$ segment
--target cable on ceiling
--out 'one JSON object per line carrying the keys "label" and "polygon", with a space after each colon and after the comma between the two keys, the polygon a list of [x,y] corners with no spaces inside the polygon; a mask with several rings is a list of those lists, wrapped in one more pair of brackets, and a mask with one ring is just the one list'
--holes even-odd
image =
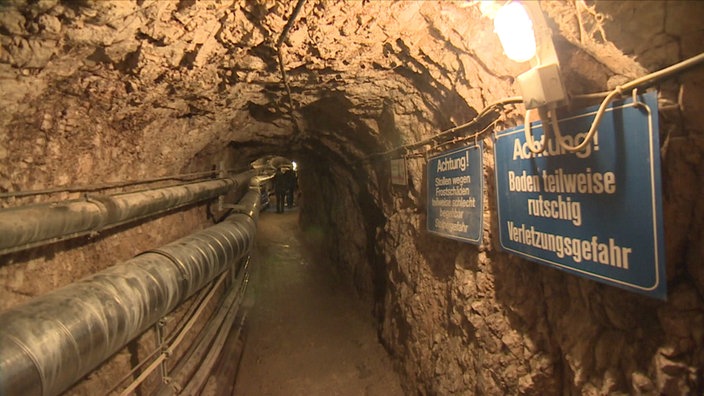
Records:
{"label": "cable on ceiling", "polygon": [[522,103],[522,98],[518,96],[506,98],[488,105],[470,121],[455,127],[448,129],[428,138],[409,144],[396,147],[383,152],[375,153],[369,155],[364,158],[365,160],[375,157],[382,157],[401,151],[411,151],[415,149],[431,143],[438,143],[437,140],[449,137],[460,131],[477,126],[486,116],[491,114],[496,110],[500,109],[507,105]]}
{"label": "cable on ceiling", "polygon": [[[641,77],[623,85],[617,87],[608,94],[599,107],[591,126],[584,139],[581,143],[575,146],[571,146],[564,142],[557,122],[553,122],[553,127],[558,143],[566,150],[570,152],[577,152],[583,150],[592,140],[599,124],[607,107],[617,96],[622,96],[625,92],[633,91],[635,97],[635,90],[642,87],[648,86],[652,83],[682,72],[689,68],[704,62],[704,52],[700,54],[668,67]],[[552,118],[556,118],[555,113]]]}
{"label": "cable on ceiling", "polygon": [[[77,193],[92,192],[153,183],[170,180],[179,181],[193,181],[217,177],[222,170],[214,170],[171,175],[155,178],[134,180],[88,185],[60,186],[52,188],[32,190],[25,190],[0,193],[0,199],[6,198],[34,196],[39,195],[46,195],[58,193]],[[229,169],[224,172],[241,172],[242,170]]]}
{"label": "cable on ceiling", "polygon": [[292,92],[288,81],[288,77],[286,73],[285,66],[281,49],[284,41],[286,38],[297,16],[300,12],[306,0],[298,0],[298,1],[281,34],[276,43],[276,47],[279,66],[285,88],[286,88],[288,100],[290,108],[290,113],[294,127],[297,133],[300,133],[300,129],[296,118],[294,114],[294,105],[292,97]]}
{"label": "cable on ceiling", "polygon": [[[606,108],[618,96],[635,89],[647,87],[654,83],[681,73],[690,68],[704,62],[704,53],[695,56],[663,69],[635,79],[610,91],[572,96],[573,100],[592,100],[604,98],[600,106],[591,128],[582,143],[576,146],[569,146],[560,139],[561,135],[555,121],[553,124],[553,128],[558,136],[558,141],[567,151],[576,152],[584,149],[593,136]],[[385,151],[371,154],[365,157],[364,160],[376,157],[384,157],[401,151],[408,152],[430,143],[441,145],[447,143],[451,138],[442,143],[437,141],[448,137],[462,130],[476,126],[485,116],[507,105],[524,103],[522,97],[516,96],[503,99],[488,105],[473,119],[466,123],[441,132],[438,134],[414,143],[398,146]],[[477,139],[477,133],[466,138],[470,139]],[[486,133],[486,127],[479,133]]]}

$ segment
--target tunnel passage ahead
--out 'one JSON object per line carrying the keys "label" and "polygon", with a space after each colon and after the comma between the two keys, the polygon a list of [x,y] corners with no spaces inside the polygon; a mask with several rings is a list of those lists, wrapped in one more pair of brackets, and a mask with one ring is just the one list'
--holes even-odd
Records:
{"label": "tunnel passage ahead", "polygon": [[253,256],[253,277],[250,289],[254,302],[247,319],[246,332],[247,336],[234,394],[249,395],[299,395],[303,394],[368,395],[402,395],[400,384],[389,357],[377,339],[370,314],[366,312],[349,287],[335,277],[328,263],[315,257],[301,242],[302,234],[298,224],[298,210],[295,208],[279,215],[271,209],[261,214],[258,229],[257,246]]}

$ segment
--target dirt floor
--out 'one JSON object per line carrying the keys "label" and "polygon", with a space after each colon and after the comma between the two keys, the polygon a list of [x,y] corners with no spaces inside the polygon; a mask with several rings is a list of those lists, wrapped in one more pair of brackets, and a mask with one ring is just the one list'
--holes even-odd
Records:
{"label": "dirt floor", "polygon": [[354,296],[354,292],[337,279],[326,262],[318,259],[302,245],[297,208],[289,209],[283,214],[276,214],[274,207],[261,214],[258,225],[257,248],[253,257],[250,290],[254,302],[249,311],[245,332],[246,340],[234,391],[236,395],[403,395],[398,377],[393,370],[391,360],[377,339],[370,312]]}

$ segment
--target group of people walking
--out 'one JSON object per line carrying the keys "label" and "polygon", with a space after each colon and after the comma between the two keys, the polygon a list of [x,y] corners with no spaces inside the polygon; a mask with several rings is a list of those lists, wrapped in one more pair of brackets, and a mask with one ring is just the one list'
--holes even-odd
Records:
{"label": "group of people walking", "polygon": [[276,198],[277,213],[283,213],[285,207],[292,208],[294,205],[294,193],[297,187],[297,179],[295,173],[292,168],[282,167],[277,169],[276,173],[273,179],[274,187]]}

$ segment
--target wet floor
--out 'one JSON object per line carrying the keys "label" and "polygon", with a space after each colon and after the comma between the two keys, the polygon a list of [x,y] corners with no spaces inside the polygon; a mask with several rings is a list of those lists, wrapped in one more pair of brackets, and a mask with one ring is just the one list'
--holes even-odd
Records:
{"label": "wet floor", "polygon": [[298,208],[278,214],[271,208],[261,214],[258,225],[257,245],[253,257],[249,300],[250,308],[244,333],[246,338],[245,345],[238,371],[234,395],[402,395],[400,384],[389,357],[378,341],[369,309],[354,298],[354,293],[334,276],[324,262],[305,249],[298,226]]}

